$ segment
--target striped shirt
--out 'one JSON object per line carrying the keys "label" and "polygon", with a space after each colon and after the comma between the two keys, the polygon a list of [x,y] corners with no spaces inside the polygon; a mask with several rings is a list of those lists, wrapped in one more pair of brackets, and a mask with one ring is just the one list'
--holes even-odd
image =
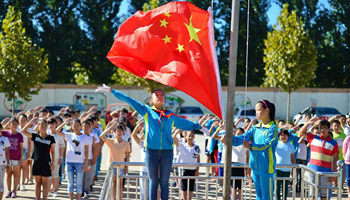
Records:
{"label": "striped shirt", "polygon": [[326,138],[323,137],[318,135],[314,135],[309,133],[308,135],[307,133],[307,140],[310,144],[310,149],[311,153],[309,167],[315,170],[322,172],[331,172],[332,170],[332,156],[335,154],[339,153],[338,145],[336,141],[329,136]]}

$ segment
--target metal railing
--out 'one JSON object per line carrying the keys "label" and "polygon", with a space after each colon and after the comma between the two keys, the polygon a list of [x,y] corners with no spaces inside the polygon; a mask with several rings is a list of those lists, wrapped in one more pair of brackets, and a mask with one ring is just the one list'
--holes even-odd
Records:
{"label": "metal railing", "polygon": [[[296,188],[297,180],[297,176],[296,169],[301,169],[301,192],[299,196],[300,199],[308,198],[309,196],[313,196],[318,199],[320,190],[324,190],[327,189],[327,200],[332,194],[332,190],[337,190],[337,199],[341,200],[342,182],[342,170],[343,164],[338,161],[338,172],[318,172],[303,165],[296,164],[290,165],[277,165],[276,169],[285,168],[290,168],[292,172],[292,177],[274,177],[274,195],[277,200],[277,181],[282,181],[282,200],[289,195],[285,193],[285,187],[289,187],[286,183],[291,182],[291,197],[293,200],[297,198]],[[173,163],[173,168],[180,167],[194,167],[205,168],[205,174],[201,173],[199,176],[180,176],[175,174],[170,176],[169,193],[169,199],[182,199],[180,192],[180,185],[178,182],[175,187],[172,183],[183,179],[187,179],[187,191],[189,190],[189,179],[195,179],[195,190],[193,193],[193,198],[198,199],[218,199],[223,194],[220,191],[220,185],[216,182],[224,178],[220,176],[211,176],[210,173],[212,167],[223,167],[223,164],[205,163],[187,164],[189,163]],[[112,163],[110,166],[105,179],[99,200],[112,199],[122,199],[119,194],[120,190],[120,179],[125,179],[126,185],[126,189],[123,193],[125,199],[141,199],[140,188],[140,180],[142,179],[147,180],[147,176],[143,176],[136,174],[121,175],[120,172],[121,166],[136,166],[140,168],[146,164],[142,162],[119,162],[117,163]],[[252,178],[247,176],[237,177],[239,176],[231,176],[231,180],[233,181],[233,188],[235,188],[235,180],[242,180],[242,199],[255,199],[254,185],[248,183],[251,182]],[[336,178],[338,183],[337,187],[329,185],[320,185],[320,177]],[[113,168],[116,168],[116,189],[115,194],[113,191]],[[312,182],[305,177],[305,172],[313,174],[315,177],[315,183]],[[248,168],[248,165],[244,164],[236,164],[232,163],[232,168]],[[310,194],[310,187],[313,187],[313,195]],[[190,199],[187,192],[187,196],[186,199]],[[145,195],[143,199],[149,199]],[[216,190],[210,190],[214,188]]]}

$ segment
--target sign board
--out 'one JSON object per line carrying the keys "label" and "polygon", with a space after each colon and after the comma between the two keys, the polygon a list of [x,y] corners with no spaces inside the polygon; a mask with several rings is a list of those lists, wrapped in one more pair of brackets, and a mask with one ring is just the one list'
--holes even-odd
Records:
{"label": "sign board", "polygon": [[81,110],[87,110],[91,108],[93,106],[95,106],[99,109],[97,110],[102,110],[106,108],[106,96],[102,93],[97,93],[81,92],[77,92],[73,97],[73,103],[75,107]]}
{"label": "sign board", "polygon": [[[19,112],[25,109],[27,104],[27,103],[24,99],[20,98],[15,98],[14,103],[14,110],[15,112]],[[10,112],[12,112],[12,98],[6,98],[5,96],[4,101],[4,107]]]}

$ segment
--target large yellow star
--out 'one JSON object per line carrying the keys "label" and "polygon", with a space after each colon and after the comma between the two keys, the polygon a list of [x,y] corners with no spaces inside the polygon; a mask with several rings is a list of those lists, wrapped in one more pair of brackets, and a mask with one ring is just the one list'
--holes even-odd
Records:
{"label": "large yellow star", "polygon": [[168,11],[164,13],[165,16],[170,17],[171,16]]}
{"label": "large yellow star", "polygon": [[165,38],[161,39],[164,40],[165,44],[168,43],[172,42],[170,41],[172,38],[167,36],[166,34]]}
{"label": "large yellow star", "polygon": [[178,50],[181,54],[181,51],[184,51],[184,45],[180,45],[178,42],[178,47],[175,49]]}
{"label": "large yellow star", "polygon": [[160,27],[164,26],[166,29],[166,27],[168,23],[165,19],[161,20],[160,21],[161,24]]}
{"label": "large yellow star", "polygon": [[201,29],[194,28],[192,24],[192,15],[190,18],[190,23],[188,24],[184,23],[187,28],[188,32],[189,32],[190,38],[189,42],[191,42],[193,40],[197,41],[201,46],[201,43],[199,39],[197,34],[200,30]]}

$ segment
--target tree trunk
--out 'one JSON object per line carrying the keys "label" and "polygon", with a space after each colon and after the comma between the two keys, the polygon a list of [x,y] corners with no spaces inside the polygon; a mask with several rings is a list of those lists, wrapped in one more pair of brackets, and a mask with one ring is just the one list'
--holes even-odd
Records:
{"label": "tree trunk", "polygon": [[291,92],[288,92],[288,96],[287,99],[288,97],[287,102],[287,115],[286,122],[289,123],[290,111],[290,100]]}
{"label": "tree trunk", "polygon": [[15,115],[15,110],[14,112],[15,108],[15,98],[11,98],[12,106],[12,117],[16,116]]}

